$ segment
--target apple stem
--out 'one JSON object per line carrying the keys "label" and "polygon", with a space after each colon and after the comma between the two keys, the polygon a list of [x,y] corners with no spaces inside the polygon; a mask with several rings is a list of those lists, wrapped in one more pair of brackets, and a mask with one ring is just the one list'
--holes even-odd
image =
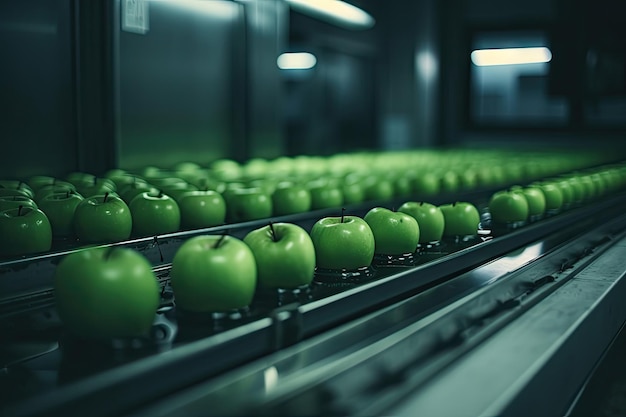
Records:
{"label": "apple stem", "polygon": [[23,205],[19,205],[18,210],[18,211],[17,215],[19,216],[23,215],[22,214]]}
{"label": "apple stem", "polygon": [[421,203],[420,201],[420,206],[423,206],[424,204],[423,200]]}
{"label": "apple stem", "polygon": [[343,209],[342,207],[341,216],[341,223],[345,222],[344,221],[345,213],[345,209],[346,211],[345,206]]}
{"label": "apple stem", "polygon": [[93,176],[93,186],[96,186],[97,184],[97,177],[95,176]]}
{"label": "apple stem", "polygon": [[70,194],[70,193],[69,189],[66,193],[66,198],[69,198]]}
{"label": "apple stem", "polygon": [[159,190],[158,197],[159,198],[163,197],[163,191],[161,190]]}
{"label": "apple stem", "polygon": [[107,191],[104,196],[103,202],[106,203],[108,198],[109,194]]}
{"label": "apple stem", "polygon": [[22,181],[18,181],[17,187],[18,191],[21,187],[23,183]]}
{"label": "apple stem", "polygon": [[214,246],[215,250],[216,249],[220,246],[227,235],[228,235],[228,231],[227,231],[221,235],[219,239]]}
{"label": "apple stem", "polygon": [[269,225],[271,232],[273,241],[275,242],[277,241],[273,224],[270,220]]}

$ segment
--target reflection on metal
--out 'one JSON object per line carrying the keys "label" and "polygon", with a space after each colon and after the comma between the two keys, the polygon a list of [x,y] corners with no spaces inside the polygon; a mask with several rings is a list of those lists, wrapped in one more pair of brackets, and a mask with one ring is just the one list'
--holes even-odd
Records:
{"label": "reflection on metal", "polygon": [[355,6],[340,0],[287,0],[287,2],[294,10],[331,23],[351,29],[368,29],[374,26],[375,20],[372,16],[363,10]]}
{"label": "reflection on metal", "polygon": [[277,59],[277,64],[280,69],[285,70],[304,70],[313,68],[316,65],[317,61],[316,57],[313,54],[305,52],[300,52],[296,53],[284,53],[280,55]]}
{"label": "reflection on metal", "polygon": [[238,10],[229,2],[225,1],[203,0],[177,0],[173,1],[171,0],[166,1],[160,0],[161,3],[166,3],[177,8],[184,9],[196,13],[200,13],[211,17],[222,18],[229,21],[233,19],[237,16]]}
{"label": "reflection on metal", "polygon": [[277,368],[274,366],[270,366],[269,368],[265,369],[264,374],[264,378],[265,392],[267,393],[273,389],[277,384],[278,380],[279,377]]}
{"label": "reflection on metal", "polygon": [[424,81],[430,81],[436,74],[438,70],[438,64],[435,55],[429,51],[425,50],[418,53],[415,58],[416,65],[418,72],[418,74],[422,77]]}
{"label": "reflection on metal", "polygon": [[472,63],[477,66],[515,65],[522,64],[545,63],[550,62],[552,58],[552,54],[549,48],[545,47],[529,47],[527,48],[512,48],[490,49],[474,50],[471,54]]}

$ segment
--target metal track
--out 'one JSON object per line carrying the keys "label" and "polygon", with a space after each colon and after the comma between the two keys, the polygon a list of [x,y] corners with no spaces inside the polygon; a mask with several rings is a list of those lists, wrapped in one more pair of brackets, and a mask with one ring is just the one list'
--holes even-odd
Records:
{"label": "metal track", "polygon": [[[412,321],[435,311],[439,314],[445,313],[453,301],[472,294],[480,294],[480,289],[491,284],[495,273],[509,272],[543,256],[558,245],[575,238],[591,227],[606,224],[606,218],[615,214],[626,197],[619,196],[590,207],[582,207],[484,242],[419,266],[393,273],[386,277],[310,303],[290,305],[273,310],[266,316],[245,325],[177,347],[161,355],[156,355],[104,372],[57,389],[38,397],[37,401],[17,405],[8,415],[44,415],[51,412],[58,413],[83,412],[93,416],[119,415],[122,411],[158,400],[161,396],[210,378],[245,363],[351,320],[362,324],[361,331],[344,337],[343,344],[335,340],[334,346],[353,346],[356,340],[362,340],[366,347],[371,341],[370,330],[379,320],[386,331],[401,325],[398,314],[404,310],[394,307],[393,311],[384,306],[417,293],[421,301],[405,311]],[[545,249],[526,254],[511,264],[511,258],[506,256],[496,261],[489,261],[542,239]],[[501,301],[486,302],[487,298],[481,298],[484,307],[481,318],[503,307]],[[524,292],[543,282],[546,273],[525,284]],[[364,322],[357,318],[377,309],[388,316],[369,316]],[[570,256],[558,260],[558,268],[568,267],[574,258]],[[430,347],[435,351],[452,342],[446,338]],[[580,248],[580,255],[589,253],[591,247]],[[454,327],[455,336],[453,341],[458,339],[458,328]],[[133,396],[117,394],[122,392],[133,392]],[[432,286],[451,280],[444,285]],[[107,400],[116,397],[115,403]],[[337,335],[333,330],[328,335]]]}

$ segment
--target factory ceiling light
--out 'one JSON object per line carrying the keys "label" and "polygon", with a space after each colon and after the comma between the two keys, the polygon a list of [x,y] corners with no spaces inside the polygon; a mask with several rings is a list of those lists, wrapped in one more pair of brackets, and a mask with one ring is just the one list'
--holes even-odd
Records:
{"label": "factory ceiling light", "polygon": [[514,65],[522,64],[543,63],[549,62],[552,58],[552,54],[549,48],[545,47],[527,47],[525,48],[510,48],[474,50],[471,54],[471,59],[474,65],[479,66]]}
{"label": "factory ceiling light", "polygon": [[341,0],[285,0],[292,9],[315,18],[347,28],[352,29],[368,29],[374,26],[375,20],[372,16],[363,10],[353,5]]}

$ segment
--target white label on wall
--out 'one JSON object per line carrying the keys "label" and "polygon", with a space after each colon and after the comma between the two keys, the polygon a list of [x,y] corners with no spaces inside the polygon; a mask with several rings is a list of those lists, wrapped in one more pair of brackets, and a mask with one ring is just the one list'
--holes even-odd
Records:
{"label": "white label on wall", "polygon": [[148,0],[122,0],[121,14],[122,18],[122,30],[124,31],[142,34],[148,33],[149,27],[149,23]]}

